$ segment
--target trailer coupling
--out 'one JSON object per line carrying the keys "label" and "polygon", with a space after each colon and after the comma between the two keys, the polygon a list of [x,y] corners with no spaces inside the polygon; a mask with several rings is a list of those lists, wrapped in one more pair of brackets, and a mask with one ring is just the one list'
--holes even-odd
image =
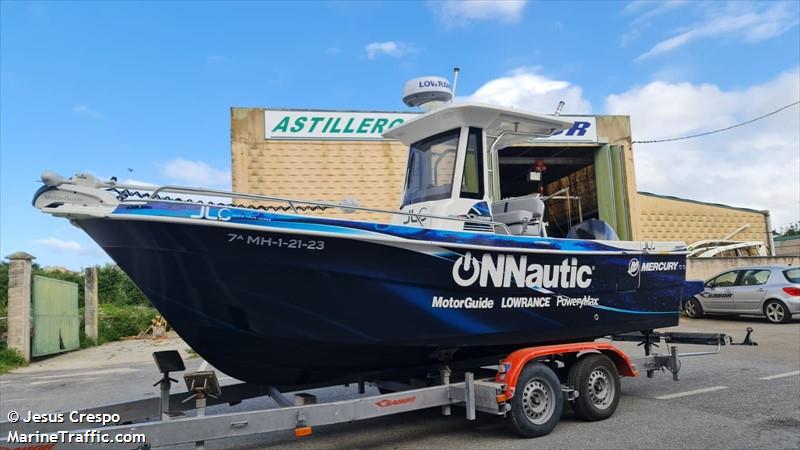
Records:
{"label": "trailer coupling", "polygon": [[[666,370],[671,372],[675,381],[679,380],[678,374],[681,367],[681,358],[699,356],[711,355],[719,353],[723,345],[739,345],[754,346],[759,345],[751,339],[751,335],[754,330],[750,326],[746,330],[746,335],[742,342],[735,343],[732,337],[722,333],[674,332],[660,332],[652,330],[637,332],[626,333],[609,336],[610,340],[636,342],[644,348],[645,356],[631,359],[635,366],[646,371],[648,378],[652,378],[654,372]],[[715,346],[715,350],[697,352],[679,353],[676,345],[669,345],[669,354],[659,354],[653,352],[653,348],[658,348],[661,341],[667,344],[682,344]]]}

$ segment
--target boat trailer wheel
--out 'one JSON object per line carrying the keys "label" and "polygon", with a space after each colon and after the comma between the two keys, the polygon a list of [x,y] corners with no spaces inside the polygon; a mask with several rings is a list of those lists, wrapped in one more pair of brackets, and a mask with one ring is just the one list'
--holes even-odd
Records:
{"label": "boat trailer wheel", "polygon": [[506,418],[509,426],[512,430],[524,437],[536,437],[546,435],[554,429],[560,419],[563,408],[563,398],[561,392],[560,381],[552,369],[541,363],[529,363],[522,371],[517,381],[515,393],[511,400],[511,408]]}
{"label": "boat trailer wheel", "polygon": [[535,424],[540,425],[546,422],[551,417],[553,412],[555,399],[554,393],[549,385],[544,381],[537,378],[529,381],[525,386],[522,395],[523,408],[528,419]]}
{"label": "boat trailer wheel", "polygon": [[590,399],[595,407],[599,409],[605,409],[609,407],[613,400],[615,393],[615,387],[610,374],[603,368],[597,368],[589,374],[588,387],[588,391]]}
{"label": "boat trailer wheel", "polygon": [[581,357],[570,367],[567,379],[567,385],[578,392],[578,396],[571,403],[576,415],[585,420],[594,421],[603,420],[611,416],[615,411],[619,401],[621,391],[619,374],[615,364],[608,356],[601,354],[588,354]]}

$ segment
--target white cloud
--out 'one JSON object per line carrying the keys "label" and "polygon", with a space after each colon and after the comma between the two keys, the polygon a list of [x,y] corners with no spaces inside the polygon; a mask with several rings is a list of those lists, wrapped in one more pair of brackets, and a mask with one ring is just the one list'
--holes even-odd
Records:
{"label": "white cloud", "polygon": [[384,42],[373,42],[366,45],[365,48],[368,59],[374,59],[380,55],[384,55],[398,58],[415,51],[414,47],[406,43],[397,41],[388,41]]}
{"label": "white cloud", "polygon": [[494,79],[486,83],[469,96],[466,100],[513,107],[541,113],[552,113],[562,99],[566,105],[563,113],[582,114],[591,112],[591,105],[589,101],[583,98],[581,88],[566,81],[554,80],[539,74],[537,68],[518,68],[507,76]]}
{"label": "white cloud", "polygon": [[[770,210],[774,229],[800,219],[800,151],[800,115],[796,106],[761,121],[722,133],[688,140],[653,144],[634,144],[634,158],[637,170],[637,188],[642,190],[737,206]],[[607,113],[630,115],[634,140],[669,138],[723,128],[761,115],[800,98],[800,70],[795,69],[780,74],[770,81],[739,90],[724,90],[712,84],[671,83],[655,81],[606,98],[605,107]]]}
{"label": "white cloud", "polygon": [[76,106],[72,109],[74,113],[79,114],[85,115],[96,118],[100,118],[104,116],[99,112],[91,108],[88,105],[82,104]]}
{"label": "white cloud", "polygon": [[516,22],[522,18],[526,0],[449,0],[445,1],[430,1],[429,6],[434,10],[442,24],[449,28],[466,26],[472,22],[492,20],[496,20],[507,23]]}
{"label": "white cloud", "polygon": [[754,4],[746,3],[728,3],[725,8],[712,7],[708,10],[706,18],[683,29],[671,37],[659,42],[646,52],[635,59],[640,60],[667,53],[700,39],[708,38],[727,37],[736,39],[746,42],[757,42],[777,36],[794,27],[799,23],[797,3],[791,2],[781,2],[777,3]]}
{"label": "white cloud", "polygon": [[623,10],[623,14],[628,15],[635,15],[623,34],[621,38],[621,46],[624,47],[630,43],[639,39],[650,26],[651,28],[653,19],[672,12],[679,8],[688,4],[687,0],[670,0],[659,3],[655,3],[648,1],[634,1],[627,4]]}
{"label": "white cloud", "polygon": [[201,161],[193,161],[177,158],[164,163],[160,167],[163,176],[180,183],[185,183],[202,187],[217,187],[221,186],[228,187],[231,183],[231,176],[230,171],[213,168],[205,162]]}
{"label": "white cloud", "polygon": [[669,0],[658,3],[641,1],[634,1],[630,3],[623,9],[623,13],[628,15],[639,14],[632,20],[631,24],[634,25],[640,24],[654,18],[670,12],[675,9],[687,4],[687,0]]}
{"label": "white cloud", "polygon": [[63,240],[53,237],[46,238],[40,239],[35,240],[36,243],[50,248],[60,252],[83,252],[83,248],[78,242],[70,240]]}

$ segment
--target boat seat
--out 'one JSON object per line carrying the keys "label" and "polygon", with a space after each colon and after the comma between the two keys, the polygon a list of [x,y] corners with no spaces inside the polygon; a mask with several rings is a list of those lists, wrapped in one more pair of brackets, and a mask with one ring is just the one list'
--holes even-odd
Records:
{"label": "boat seat", "polygon": [[543,219],[545,207],[544,202],[539,195],[530,195],[532,196],[517,197],[505,199],[492,204],[492,210],[493,220],[506,224],[512,234],[521,235],[546,236],[546,232],[543,225]]}

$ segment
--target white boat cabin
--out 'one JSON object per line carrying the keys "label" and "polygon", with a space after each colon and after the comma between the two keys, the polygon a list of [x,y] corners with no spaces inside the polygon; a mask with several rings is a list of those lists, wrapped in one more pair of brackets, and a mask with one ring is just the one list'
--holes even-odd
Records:
{"label": "white boat cabin", "polygon": [[[440,229],[495,232],[495,228],[485,221],[504,223],[513,235],[547,236],[544,218],[545,203],[539,193],[524,196],[502,199],[500,193],[498,151],[502,148],[538,137],[546,137],[570,127],[572,123],[553,116],[541,115],[498,106],[474,103],[459,103],[442,106],[394,128],[383,134],[385,138],[396,139],[410,146],[401,210],[418,216],[395,216],[396,223],[417,225]],[[468,222],[435,218],[426,216],[453,217],[476,220]]]}

